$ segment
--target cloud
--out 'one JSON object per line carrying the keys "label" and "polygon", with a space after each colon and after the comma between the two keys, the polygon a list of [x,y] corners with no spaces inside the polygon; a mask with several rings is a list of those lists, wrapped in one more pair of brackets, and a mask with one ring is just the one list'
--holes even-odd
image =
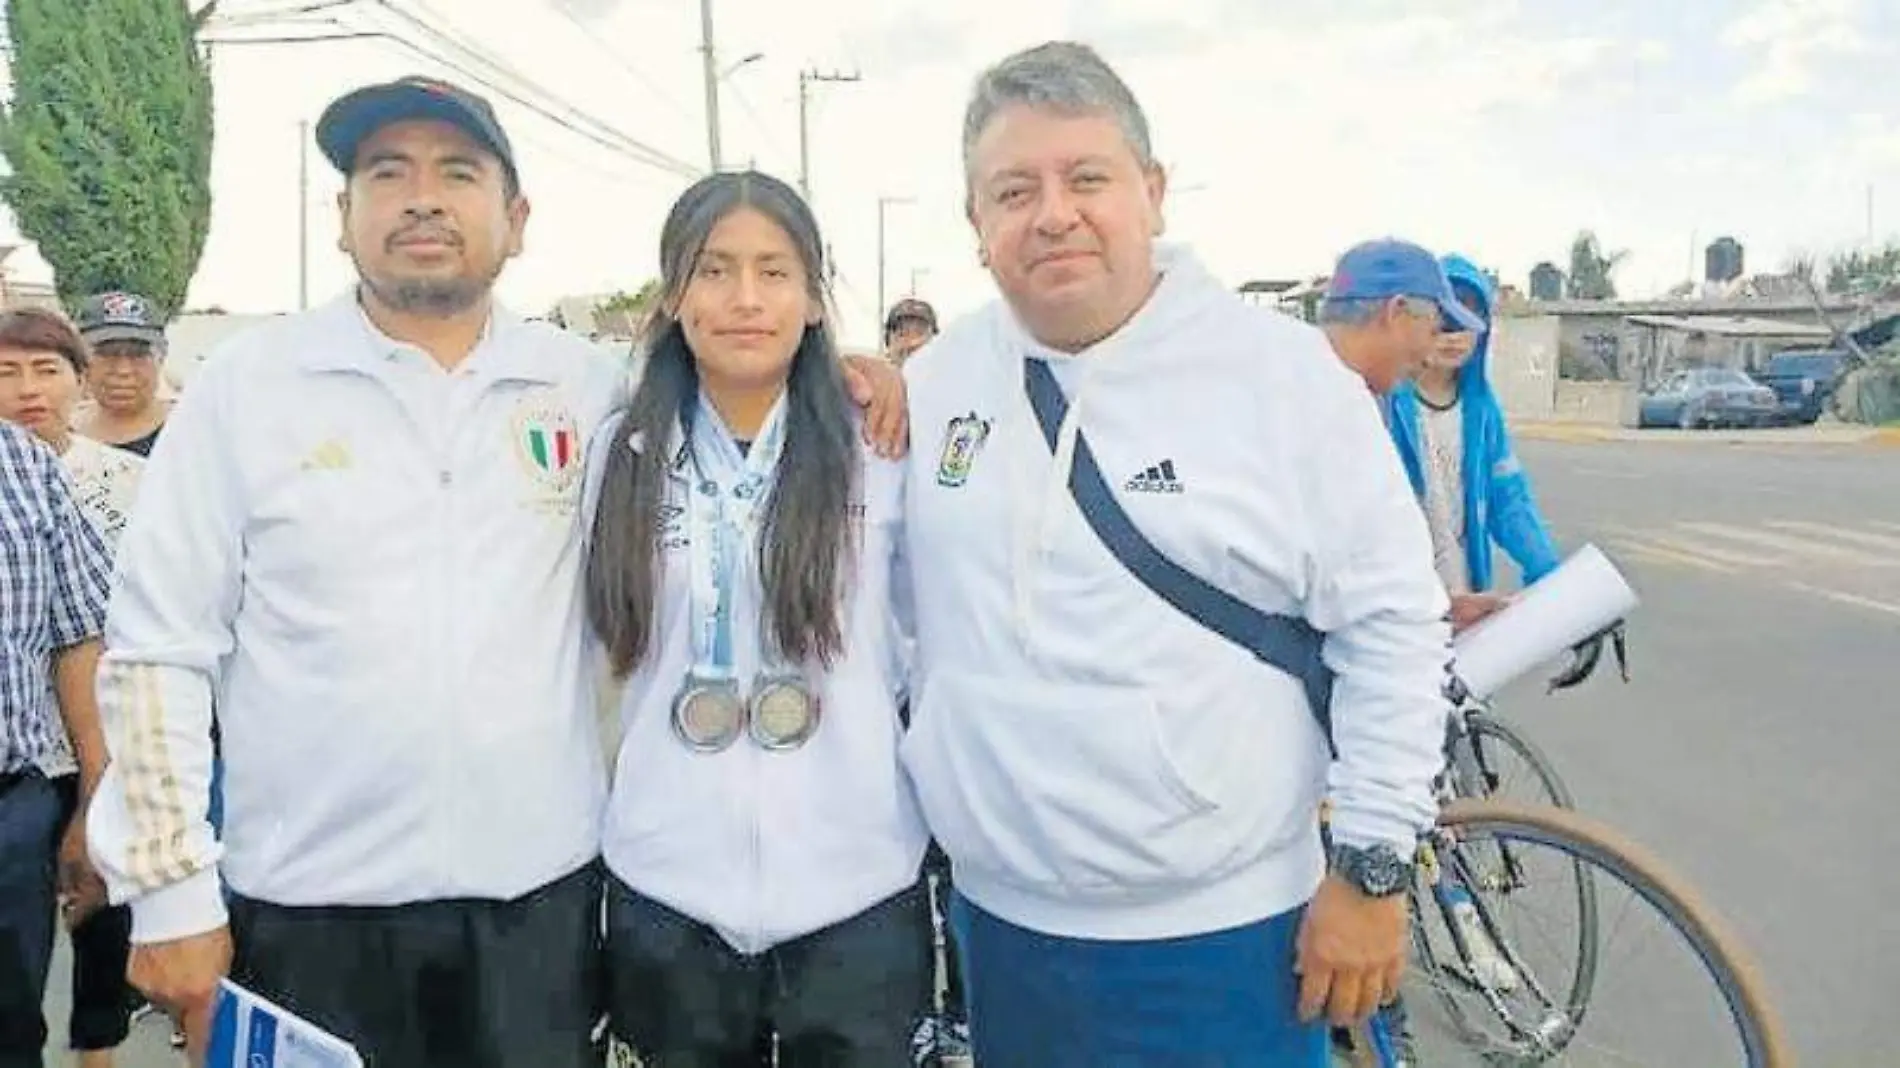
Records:
{"label": "cloud", "polygon": [[968,64],[975,51],[976,37],[970,21],[951,18],[933,7],[886,11],[860,28],[849,29],[843,35],[845,50],[865,72],[874,74],[903,71],[949,64]]}
{"label": "cloud", "polygon": [[1757,0],[1756,4],[1727,24],[1720,38],[1726,47],[1754,55],[1756,65],[1734,87],[1733,96],[1739,103],[1766,104],[1802,97],[1813,91],[1817,68],[1830,60],[1866,52],[1870,46],[1862,25],[1865,15],[1862,0]]}

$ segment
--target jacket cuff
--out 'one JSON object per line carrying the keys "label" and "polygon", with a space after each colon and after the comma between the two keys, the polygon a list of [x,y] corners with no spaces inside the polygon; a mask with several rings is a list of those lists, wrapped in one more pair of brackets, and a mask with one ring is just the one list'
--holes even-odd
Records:
{"label": "jacket cuff", "polygon": [[1382,845],[1389,847],[1402,858],[1411,858],[1416,852],[1425,830],[1413,826],[1404,820],[1365,812],[1334,808],[1329,824],[1329,835],[1335,844],[1364,849]]}
{"label": "jacket cuff", "polygon": [[219,874],[215,866],[198,872],[179,882],[154,891],[131,902],[132,922],[131,943],[136,944],[164,943],[214,931],[227,924],[227,912]]}

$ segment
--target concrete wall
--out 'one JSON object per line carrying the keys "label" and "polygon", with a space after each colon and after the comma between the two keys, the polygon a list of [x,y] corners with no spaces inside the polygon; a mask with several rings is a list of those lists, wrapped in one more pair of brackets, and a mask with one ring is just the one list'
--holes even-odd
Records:
{"label": "concrete wall", "polygon": [[1634,427],[1636,421],[1638,389],[1632,382],[1582,382],[1565,380],[1558,383],[1551,421]]}
{"label": "concrete wall", "polygon": [[1558,387],[1559,317],[1546,315],[1506,318],[1497,321],[1491,343],[1488,371],[1492,386],[1507,414],[1511,419],[1546,420],[1553,417]]}
{"label": "concrete wall", "polygon": [[1601,310],[1578,311],[1567,308],[1556,315],[1562,322],[1559,351],[1565,365],[1573,368],[1597,368],[1624,381],[1646,384],[1659,380],[1664,370],[1686,361],[1752,370],[1758,368],[1767,357],[1784,349],[1818,344],[1813,340],[1796,337],[1735,339],[1712,337],[1692,341],[1682,332],[1638,325],[1626,321],[1630,314],[1668,314],[1674,315],[1731,314],[1810,327],[1823,324],[1812,308],[1769,305],[1736,311],[1727,307],[1704,309],[1688,304],[1657,313],[1627,306],[1607,305]]}

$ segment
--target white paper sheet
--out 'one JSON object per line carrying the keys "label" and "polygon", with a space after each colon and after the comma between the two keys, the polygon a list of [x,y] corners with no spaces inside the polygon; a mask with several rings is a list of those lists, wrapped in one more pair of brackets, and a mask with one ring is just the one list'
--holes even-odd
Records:
{"label": "white paper sheet", "polygon": [[1628,615],[1640,601],[1617,567],[1594,545],[1586,545],[1551,573],[1528,588],[1507,607],[1457,637],[1453,643],[1455,673],[1475,698],[1488,698],[1522,675],[1562,654],[1569,647]]}
{"label": "white paper sheet", "polygon": [[346,1042],[227,979],[221,983],[218,1002],[207,1059],[208,1068],[364,1068],[360,1055]]}

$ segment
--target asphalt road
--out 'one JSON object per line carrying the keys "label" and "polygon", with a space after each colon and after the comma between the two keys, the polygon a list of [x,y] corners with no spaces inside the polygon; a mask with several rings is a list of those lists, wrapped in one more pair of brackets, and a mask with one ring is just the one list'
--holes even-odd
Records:
{"label": "asphalt road", "polygon": [[1577,690],[1545,698],[1537,686],[1521,686],[1501,703],[1507,715],[1545,747],[1574,790],[1579,808],[1626,831],[1684,874],[1753,950],[1785,1019],[1799,1064],[1850,1066],[1895,1063],[1895,994],[1900,991],[1900,927],[1893,918],[1892,894],[1900,884],[1900,841],[1891,822],[1900,794],[1893,768],[1900,741],[1900,449],[1820,446],[1765,447],[1660,443],[1524,444],[1520,449],[1564,545],[1594,541],[1621,564],[1645,601],[1631,620],[1632,683],[1623,686],[1606,670]]}
{"label": "asphalt road", "polygon": [[[1528,685],[1505,697],[1508,713],[1550,752],[1576,792],[1579,807],[1622,828],[1675,865],[1725,916],[1762,964],[1803,1065],[1892,1064],[1900,977],[1900,924],[1893,919],[1893,895],[1900,886],[1900,842],[1892,823],[1900,798],[1894,768],[1900,741],[1900,450],[1827,446],[1738,446],[1660,442],[1526,443],[1521,449],[1565,545],[1594,540],[1623,565],[1645,599],[1631,627],[1634,680],[1624,687],[1605,672],[1578,690],[1547,698]],[[119,1061],[124,1068],[174,1066],[161,1020],[143,1024]]]}

